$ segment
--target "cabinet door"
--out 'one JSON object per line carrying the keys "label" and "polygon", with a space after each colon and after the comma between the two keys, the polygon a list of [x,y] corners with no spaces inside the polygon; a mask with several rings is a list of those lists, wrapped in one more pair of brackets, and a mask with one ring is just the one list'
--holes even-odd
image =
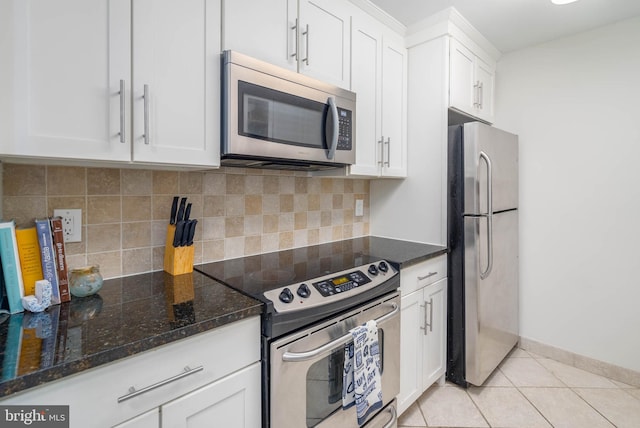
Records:
{"label": "cabinet door", "polygon": [[350,70],[349,65],[350,53],[350,3],[337,0],[299,0],[299,33],[300,37],[299,46],[300,55],[299,62],[299,72],[344,88],[350,88]]}
{"label": "cabinet door", "polygon": [[476,78],[477,82],[480,86],[478,91],[479,95],[477,107],[479,117],[489,122],[494,122],[494,94],[495,68],[486,63],[479,58],[476,58]]}
{"label": "cabinet door", "polygon": [[161,163],[219,166],[219,109],[220,79],[220,0],[133,0],[133,129],[134,161]]}
{"label": "cabinet door", "polygon": [[446,363],[447,311],[447,280],[446,278],[424,288],[425,321],[427,326],[424,332],[425,336],[423,362],[422,379],[422,383],[425,390],[446,372]]}
{"label": "cabinet door", "polygon": [[450,39],[450,66],[449,99],[449,105],[469,114],[475,114],[476,92],[476,86],[474,68],[475,56],[470,50],[454,39]]}
{"label": "cabinet door", "polygon": [[[0,85],[0,91],[6,99],[0,107],[0,153],[8,155],[108,160],[130,160],[129,118],[125,114],[121,123],[121,114],[130,112],[130,0],[68,0],[48,1],[14,0],[2,2],[1,25],[10,43],[0,42],[0,54],[4,76]],[[120,81],[123,81],[124,93],[120,96]],[[120,139],[121,132],[126,136],[123,143]]]}
{"label": "cabinet door", "polygon": [[382,142],[381,137],[381,95],[382,35],[380,24],[374,21],[363,11],[353,16],[352,23],[351,90],[356,93],[358,106],[356,112],[356,163],[350,167],[350,174],[355,175],[378,176],[380,172]]}
{"label": "cabinet door", "polygon": [[382,58],[382,131],[383,141],[382,176],[393,177],[406,177],[406,99],[407,83],[406,79],[407,67],[407,53],[404,47],[402,38],[389,34],[384,39]]}
{"label": "cabinet door", "polygon": [[228,428],[252,428],[261,426],[261,378],[260,363],[257,363],[162,406],[162,426],[177,428],[207,428],[213,426],[218,426]]}
{"label": "cabinet door", "polygon": [[150,411],[133,418],[129,420],[114,426],[113,428],[160,428],[160,416],[159,407]]}
{"label": "cabinet door", "polygon": [[420,327],[424,325],[424,312],[421,306],[423,303],[423,290],[421,289],[405,296],[401,298],[401,332],[400,337],[401,341],[400,364],[400,391],[397,397],[398,401],[398,413],[400,414],[410,406],[423,392],[422,383],[422,373],[423,331]]}
{"label": "cabinet door", "polygon": [[296,34],[297,0],[224,0],[223,15],[223,49],[233,50],[270,63],[297,71],[296,44]]}

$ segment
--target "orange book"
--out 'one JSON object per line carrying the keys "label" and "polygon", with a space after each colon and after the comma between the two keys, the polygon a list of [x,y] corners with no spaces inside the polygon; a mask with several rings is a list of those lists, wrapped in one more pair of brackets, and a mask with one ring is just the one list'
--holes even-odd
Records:
{"label": "orange book", "polygon": [[37,234],[35,226],[30,228],[24,228],[16,229],[16,234],[17,244],[24,287],[24,295],[35,295],[35,282],[44,278],[42,268],[40,248]]}

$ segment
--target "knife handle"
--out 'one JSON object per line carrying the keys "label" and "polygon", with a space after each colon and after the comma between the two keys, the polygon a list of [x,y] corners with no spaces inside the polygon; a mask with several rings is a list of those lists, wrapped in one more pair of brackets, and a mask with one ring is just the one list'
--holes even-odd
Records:
{"label": "knife handle", "polygon": [[193,245],[194,238],[196,225],[198,221],[199,220],[195,219],[190,221],[190,224],[187,242],[187,244],[185,245],[189,246]]}
{"label": "knife handle", "polygon": [[184,220],[184,227],[181,239],[180,246],[187,246],[188,238],[190,229],[192,226],[192,221],[190,221]]}
{"label": "knife handle", "polygon": [[184,214],[187,197],[183,197],[180,202],[180,204],[178,210],[176,221],[178,222],[179,221],[184,220]]}
{"label": "knife handle", "polygon": [[175,224],[179,197],[175,196],[172,203],[170,217],[170,224]]}
{"label": "knife handle", "polygon": [[178,222],[177,220],[176,227],[173,242],[173,247],[179,247],[182,241],[182,237],[184,233],[184,229],[185,223],[183,220],[179,220]]}
{"label": "knife handle", "polygon": [[187,221],[190,219],[190,215],[191,211],[192,203],[189,203],[186,205],[186,209],[184,215],[184,220]]}

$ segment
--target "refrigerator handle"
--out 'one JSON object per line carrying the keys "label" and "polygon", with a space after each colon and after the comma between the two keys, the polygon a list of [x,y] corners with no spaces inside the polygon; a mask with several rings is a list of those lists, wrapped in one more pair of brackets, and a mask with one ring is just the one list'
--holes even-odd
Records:
{"label": "refrigerator handle", "polygon": [[493,210],[492,205],[492,164],[488,155],[482,151],[480,153],[480,159],[485,161],[487,168],[487,213],[485,216],[487,220],[487,268],[479,274],[482,281],[490,275],[493,265],[493,246],[492,223]]}

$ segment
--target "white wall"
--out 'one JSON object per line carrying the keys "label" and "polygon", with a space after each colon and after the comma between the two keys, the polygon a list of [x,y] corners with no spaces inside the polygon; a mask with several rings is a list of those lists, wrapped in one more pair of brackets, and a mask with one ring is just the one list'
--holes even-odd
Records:
{"label": "white wall", "polygon": [[504,55],[498,63],[497,76],[496,126],[520,134],[520,186],[521,333],[523,337],[640,372],[640,16],[592,31]]}

